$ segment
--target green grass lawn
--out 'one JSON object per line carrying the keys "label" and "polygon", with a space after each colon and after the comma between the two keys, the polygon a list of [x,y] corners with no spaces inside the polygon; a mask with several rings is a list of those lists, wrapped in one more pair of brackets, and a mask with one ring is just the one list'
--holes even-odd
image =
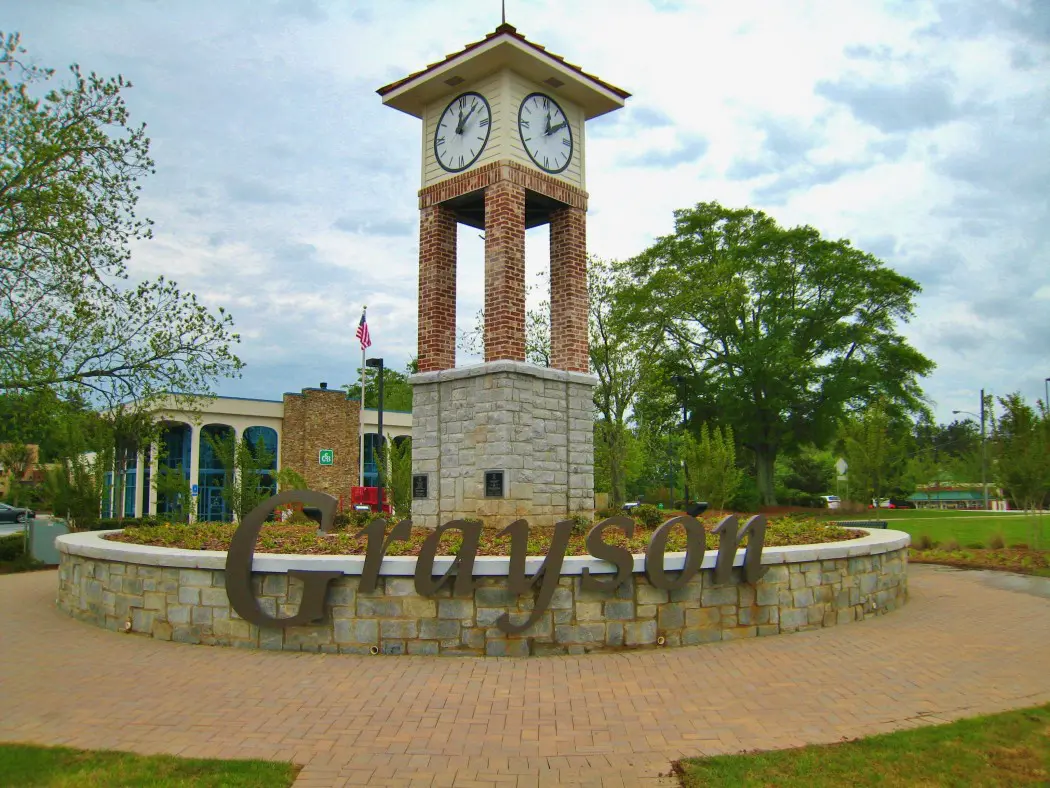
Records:
{"label": "green grass lawn", "polygon": [[1000,534],[1007,545],[1021,543],[1036,547],[1033,526],[1042,528],[1044,547],[1050,547],[1050,515],[1044,515],[1040,518],[1017,513],[987,512],[971,512],[955,510],[889,510],[868,510],[860,515],[847,515],[832,513],[820,517],[825,520],[863,520],[868,519],[887,520],[890,528],[907,532],[914,538],[925,534],[935,542],[944,542],[954,539],[961,545],[984,543],[994,534]]}
{"label": "green grass lawn", "polygon": [[1050,705],[966,720],[950,724],[899,732],[839,744],[751,754],[682,760],[681,765],[684,786],[691,788],[702,786],[794,786],[810,788],[841,786],[1040,786],[1050,785]]}
{"label": "green grass lawn", "polygon": [[7,786],[45,786],[49,788],[109,788],[128,786],[157,788],[286,788],[292,785],[299,770],[296,765],[263,761],[226,761],[176,758],[171,756],[143,756],[111,751],[84,751],[59,747],[53,748],[19,744],[0,744],[0,784]]}

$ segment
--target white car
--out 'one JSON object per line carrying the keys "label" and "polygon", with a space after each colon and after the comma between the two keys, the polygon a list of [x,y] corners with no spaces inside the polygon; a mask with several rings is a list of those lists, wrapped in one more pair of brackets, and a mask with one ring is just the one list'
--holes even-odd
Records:
{"label": "white car", "polygon": [[839,509],[841,505],[841,501],[839,497],[834,495],[826,495],[820,497],[824,500],[826,508],[831,509]]}

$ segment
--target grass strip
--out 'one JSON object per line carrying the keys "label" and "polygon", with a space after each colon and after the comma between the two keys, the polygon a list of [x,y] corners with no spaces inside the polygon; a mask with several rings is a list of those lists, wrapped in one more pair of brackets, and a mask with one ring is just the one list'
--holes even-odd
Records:
{"label": "grass strip", "polygon": [[61,747],[46,747],[24,744],[2,744],[0,748],[0,785],[57,788],[109,788],[128,786],[156,788],[286,788],[292,785],[301,767],[287,763],[252,760],[220,760],[186,759],[165,755],[145,756],[113,751],[87,751]]}
{"label": "grass strip", "polygon": [[816,788],[839,786],[1015,786],[1050,785],[1050,705],[974,718],[947,724],[897,732],[831,745],[814,745],[796,749],[682,760],[676,766],[686,788],[702,786],[778,786]]}

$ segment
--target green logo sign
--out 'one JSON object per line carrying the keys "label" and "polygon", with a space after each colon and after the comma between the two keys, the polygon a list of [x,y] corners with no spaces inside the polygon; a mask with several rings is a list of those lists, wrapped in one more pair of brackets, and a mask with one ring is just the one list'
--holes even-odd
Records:
{"label": "green logo sign", "polygon": [[324,466],[329,466],[333,465],[334,459],[334,451],[331,449],[323,449],[319,451],[319,465]]}

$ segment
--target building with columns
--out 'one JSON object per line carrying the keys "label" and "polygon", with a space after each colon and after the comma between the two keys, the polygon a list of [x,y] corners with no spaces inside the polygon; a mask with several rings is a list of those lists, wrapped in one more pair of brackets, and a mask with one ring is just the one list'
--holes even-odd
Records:
{"label": "building with columns", "polygon": [[[230,516],[220,493],[226,472],[213,453],[206,436],[220,437],[229,435],[254,447],[260,440],[268,453],[274,456],[272,474],[262,474],[260,486],[273,487],[277,471],[287,467],[302,475],[310,489],[329,493],[349,505],[351,488],[359,485],[362,452],[365,486],[375,486],[378,476],[374,453],[378,442],[378,411],[367,407],[362,412],[359,402],[322,383],[320,387],[284,394],[281,400],[270,400],[224,397],[192,399],[171,397],[159,403],[152,416],[160,428],[157,440],[152,446],[129,446],[122,501],[114,501],[115,487],[111,482],[103,499],[103,517],[115,516],[123,510],[124,516],[164,515],[173,505],[157,492],[155,482],[160,462],[172,469],[182,467],[188,481],[197,486],[197,518],[203,520],[229,520]],[[411,437],[412,419],[411,413],[384,410],[384,436],[387,441]],[[332,453],[322,458],[321,451]]]}

